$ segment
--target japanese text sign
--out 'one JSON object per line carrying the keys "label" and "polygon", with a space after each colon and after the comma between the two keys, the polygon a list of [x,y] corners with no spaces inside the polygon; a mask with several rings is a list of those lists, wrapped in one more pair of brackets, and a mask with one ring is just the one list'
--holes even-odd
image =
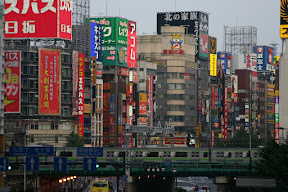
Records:
{"label": "japanese text sign", "polygon": [[91,22],[91,39],[90,43],[91,43],[90,49],[90,53],[91,57],[96,57],[96,60],[101,62],[102,60],[102,25],[100,24]]}
{"label": "japanese text sign", "polygon": [[38,73],[39,81],[38,90],[39,94],[38,101],[39,108],[38,109],[39,115],[61,115],[61,62],[61,50],[45,49],[39,49],[39,68]]}
{"label": "japanese text sign", "polygon": [[287,6],[288,8],[288,1],[286,0],[280,0],[281,5],[280,10],[281,8],[280,13],[280,38],[288,38],[288,11]]}
{"label": "japanese text sign", "polygon": [[217,76],[217,55],[215,54],[210,54],[210,76]]}
{"label": "japanese text sign", "polygon": [[84,136],[84,95],[85,71],[85,54],[79,54],[79,79],[78,86],[79,84],[78,93],[78,115],[79,119],[78,130],[78,134],[82,139]]}
{"label": "japanese text sign", "polygon": [[265,71],[273,71],[274,68],[273,63],[273,49],[272,47],[264,46],[259,46],[257,47],[256,48],[256,52],[255,50],[253,51],[257,53],[257,70],[258,72]]}
{"label": "japanese text sign", "polygon": [[5,89],[4,98],[4,112],[7,113],[20,113],[20,107],[21,101],[20,103],[21,97],[21,52],[15,51],[6,51],[5,53],[4,74]]}
{"label": "japanese text sign", "polygon": [[136,27],[136,22],[130,21],[128,21],[128,37],[127,54],[128,59],[127,62],[127,67],[133,68],[137,68],[137,44]]}
{"label": "japanese text sign", "polygon": [[9,155],[12,156],[53,156],[54,154],[54,147],[10,147],[9,150]]}
{"label": "japanese text sign", "polygon": [[145,93],[139,93],[139,115],[146,115],[147,113],[147,94]]}
{"label": "japanese text sign", "polygon": [[79,55],[78,51],[73,51],[73,62],[72,66],[73,74],[73,85],[72,102],[72,107],[73,107],[72,111],[72,115],[74,116],[78,115],[78,85],[79,77],[78,79],[79,66],[78,61],[79,63]]}
{"label": "japanese text sign", "polygon": [[34,1],[26,0],[5,0],[5,8],[4,12],[5,16],[5,38],[59,38],[71,40],[72,38],[72,0],[32,0]]}

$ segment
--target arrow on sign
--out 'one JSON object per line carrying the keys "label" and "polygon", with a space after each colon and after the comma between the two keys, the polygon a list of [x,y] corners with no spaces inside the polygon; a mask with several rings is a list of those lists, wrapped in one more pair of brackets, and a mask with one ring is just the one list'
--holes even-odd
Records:
{"label": "arrow on sign", "polygon": [[34,164],[35,162],[33,158],[32,157],[30,161],[31,165],[31,170],[34,170]]}
{"label": "arrow on sign", "polygon": [[61,158],[58,160],[59,168],[59,170],[62,170],[62,164],[63,162]]}
{"label": "arrow on sign", "polygon": [[113,60],[114,61],[115,60],[115,56],[107,56],[107,60]]}
{"label": "arrow on sign", "polygon": [[88,170],[91,170],[91,167],[92,161],[89,157],[88,164]]}
{"label": "arrow on sign", "polygon": [[177,172],[177,169],[172,169],[172,172],[175,173]]}

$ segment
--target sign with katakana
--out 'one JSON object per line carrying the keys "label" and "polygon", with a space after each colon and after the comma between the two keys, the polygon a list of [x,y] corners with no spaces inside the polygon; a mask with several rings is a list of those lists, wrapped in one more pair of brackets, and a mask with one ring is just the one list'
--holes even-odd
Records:
{"label": "sign with katakana", "polygon": [[136,26],[136,22],[132,21],[128,21],[128,35],[127,56],[127,67],[133,68],[137,68],[137,43]]}
{"label": "sign with katakana", "polygon": [[20,103],[21,93],[21,52],[17,51],[7,51],[5,52],[4,73],[4,80],[5,84],[4,89],[5,87],[4,100],[4,112],[7,113],[20,113],[21,111],[21,106],[20,108],[21,102]]}
{"label": "sign with katakana", "polygon": [[38,90],[39,94],[38,101],[38,111],[39,115],[61,115],[61,59],[60,61],[61,55],[61,51],[52,49],[39,49],[39,64],[38,75],[39,79]]}
{"label": "sign with katakana", "polygon": [[78,86],[79,84],[78,93],[78,117],[79,121],[78,126],[78,134],[82,139],[84,136],[84,99],[85,81],[85,54],[79,54],[79,79]]}
{"label": "sign with katakana", "polygon": [[96,60],[102,62],[102,25],[100,24],[91,22],[91,26],[90,45],[90,56],[92,57],[96,57]]}
{"label": "sign with katakana", "polygon": [[4,8],[5,7],[4,13],[5,15],[5,38],[59,38],[71,40],[72,38],[72,0],[9,0],[5,0]]}

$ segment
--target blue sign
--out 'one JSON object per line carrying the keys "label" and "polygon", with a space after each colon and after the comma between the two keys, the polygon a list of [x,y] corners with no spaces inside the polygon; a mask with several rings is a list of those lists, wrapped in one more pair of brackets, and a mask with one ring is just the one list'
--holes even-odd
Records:
{"label": "blue sign", "polygon": [[7,158],[0,158],[0,171],[8,171],[9,163],[9,159]]}
{"label": "blue sign", "polygon": [[66,171],[67,169],[67,158],[59,157],[54,157],[54,171]]}
{"label": "blue sign", "polygon": [[83,158],[83,171],[96,171],[96,158]]}
{"label": "blue sign", "polygon": [[110,97],[110,114],[113,115],[115,114],[115,95],[111,94]]}
{"label": "blue sign", "polygon": [[245,127],[249,127],[249,122],[245,122]]}
{"label": "blue sign", "polygon": [[9,155],[12,156],[53,156],[54,154],[54,148],[52,147],[10,147],[9,150]]}
{"label": "blue sign", "polygon": [[91,57],[96,57],[96,60],[101,62],[102,60],[102,29],[102,25],[100,24],[95,23],[91,22],[91,31],[90,52]]}
{"label": "blue sign", "polygon": [[39,157],[26,157],[25,164],[26,162],[26,171],[38,171],[39,169]]}
{"label": "blue sign", "polygon": [[274,68],[273,61],[273,56],[274,58],[273,51],[274,53],[274,48],[266,46],[256,46],[258,47],[254,47],[254,53],[257,53],[257,71],[261,72],[270,71],[272,72]]}
{"label": "blue sign", "polygon": [[163,161],[163,166],[166,167],[171,167],[171,162],[169,161]]}
{"label": "blue sign", "polygon": [[230,75],[231,73],[231,68],[232,64],[231,61],[232,63],[231,59],[232,61],[232,56],[231,54],[218,52],[217,55],[217,57],[220,61],[220,65],[221,71],[222,69],[225,75],[227,75],[225,74]]}
{"label": "blue sign", "polygon": [[122,175],[121,178],[121,180],[127,180],[128,176],[126,175]]}
{"label": "blue sign", "polygon": [[103,157],[103,148],[101,147],[78,147],[77,150],[77,156],[80,157]]}

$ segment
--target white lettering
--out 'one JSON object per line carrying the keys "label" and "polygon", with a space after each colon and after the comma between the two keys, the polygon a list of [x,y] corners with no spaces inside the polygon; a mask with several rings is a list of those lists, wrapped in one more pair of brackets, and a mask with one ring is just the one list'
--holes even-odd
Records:
{"label": "white lettering", "polygon": [[6,21],[5,24],[5,33],[8,34],[17,34],[18,32],[18,22],[16,21]]}
{"label": "white lettering", "polygon": [[34,21],[23,21],[22,26],[23,24],[23,29],[22,30],[24,34],[31,33],[35,33],[35,24],[32,24],[36,22]]}
{"label": "white lettering", "polygon": [[19,14],[20,11],[19,10],[16,6],[17,4],[17,0],[5,0],[6,5],[7,4],[11,4],[9,8],[8,6],[8,8],[4,10],[4,14],[7,14],[13,11],[18,14]]}
{"label": "white lettering", "polygon": [[[42,0],[43,3],[47,3],[47,5],[41,9],[41,13],[44,13],[48,11],[49,10],[55,13],[56,13],[56,9],[54,6],[53,8],[54,0]],[[61,7],[60,5],[60,10],[61,10]],[[61,3],[59,4],[62,5]],[[62,0],[61,1],[62,3]]]}

